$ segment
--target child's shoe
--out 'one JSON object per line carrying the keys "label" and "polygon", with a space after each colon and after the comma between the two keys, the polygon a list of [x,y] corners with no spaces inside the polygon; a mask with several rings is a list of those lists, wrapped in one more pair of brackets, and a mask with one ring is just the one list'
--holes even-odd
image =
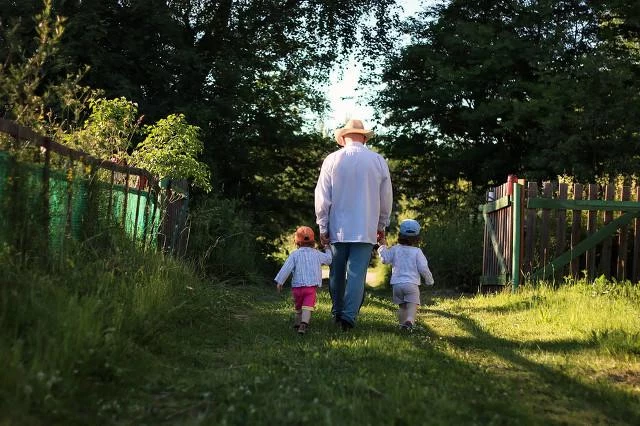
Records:
{"label": "child's shoe", "polygon": [[414,327],[413,323],[409,321],[405,321],[401,326],[401,330],[404,331],[410,332],[413,331],[413,327]]}
{"label": "child's shoe", "polygon": [[298,334],[303,335],[306,333],[308,326],[308,324],[303,322],[301,322],[298,327],[297,330]]}

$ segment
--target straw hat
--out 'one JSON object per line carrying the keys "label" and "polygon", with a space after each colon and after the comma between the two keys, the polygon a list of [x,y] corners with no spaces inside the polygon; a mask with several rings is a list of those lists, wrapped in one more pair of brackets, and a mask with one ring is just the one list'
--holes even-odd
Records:
{"label": "straw hat", "polygon": [[374,132],[370,130],[366,130],[361,120],[355,119],[351,119],[346,122],[345,126],[339,129],[335,130],[334,134],[336,140],[339,145],[343,146],[345,145],[344,136],[348,134],[361,134],[365,136],[365,142],[369,139],[374,136]]}

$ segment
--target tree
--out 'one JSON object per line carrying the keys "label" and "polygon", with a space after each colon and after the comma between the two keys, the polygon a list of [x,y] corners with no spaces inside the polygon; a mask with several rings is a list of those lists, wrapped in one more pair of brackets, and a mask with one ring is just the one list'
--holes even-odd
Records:
{"label": "tree", "polygon": [[[519,0],[489,1],[454,0],[434,8],[422,19],[411,22],[407,28],[415,41],[388,61],[383,79],[387,86],[378,99],[378,105],[388,118],[385,124],[403,136],[386,142],[390,155],[403,152],[415,155],[416,163],[411,166],[413,175],[431,175],[442,187],[460,177],[479,185],[503,182],[509,172],[533,179],[548,179],[564,173],[586,179],[612,172],[630,172],[638,166],[637,156],[633,154],[638,142],[632,118],[638,111],[637,84],[633,79],[637,63],[611,55],[603,46],[601,13],[589,3],[577,0],[564,1],[542,0],[534,2]],[[426,152],[431,154],[424,159],[418,157]]]}
{"label": "tree", "polygon": [[[66,0],[55,4],[52,12],[68,18],[59,51],[68,64],[86,64],[91,67],[84,80],[89,86],[102,89],[107,99],[123,97],[137,104],[146,124],[175,113],[183,114],[201,130],[199,137],[205,147],[200,159],[212,170],[213,187],[225,196],[242,199],[256,211],[255,216],[269,228],[270,237],[293,226],[294,221],[307,221],[313,210],[306,193],[294,189],[285,203],[281,202],[286,193],[277,188],[267,188],[266,181],[292,188],[312,188],[322,157],[334,146],[306,121],[312,113],[320,114],[326,106],[320,87],[328,78],[330,69],[342,58],[355,54],[373,64],[380,53],[386,52],[391,44],[389,32],[397,18],[394,0],[289,0],[285,1],[265,0],[232,1],[228,0],[129,0]],[[39,0],[12,1],[0,0],[1,15],[17,18]],[[308,152],[304,172],[296,168],[301,152]],[[22,31],[25,41],[31,36],[28,31]],[[196,191],[194,201],[205,195]],[[297,211],[290,206],[304,206]]]}
{"label": "tree", "polygon": [[110,159],[127,160],[128,156],[127,150],[132,147],[132,141],[139,131],[139,125],[142,118],[139,114],[137,105],[123,97],[110,100],[103,98],[92,99],[89,103],[90,114],[83,124],[82,129],[64,135],[63,140],[66,144],[102,159]]}
{"label": "tree", "polygon": [[52,15],[52,0],[43,0],[42,11],[35,14],[35,37],[30,43],[24,40],[24,29],[21,33],[20,20],[12,22],[11,18],[0,20],[2,27],[0,38],[1,43],[0,52],[4,58],[0,66],[0,103],[3,107],[1,111],[3,117],[8,118],[48,135],[59,134],[62,130],[78,123],[86,102],[99,93],[86,86],[82,86],[80,82],[86,71],[82,66],[79,71],[71,71],[71,67],[62,64],[58,55],[59,48],[64,31],[64,18]]}

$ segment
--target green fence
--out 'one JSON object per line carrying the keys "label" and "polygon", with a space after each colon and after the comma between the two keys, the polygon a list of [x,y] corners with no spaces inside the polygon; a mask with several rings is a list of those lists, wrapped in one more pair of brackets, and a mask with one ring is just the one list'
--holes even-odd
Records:
{"label": "green fence", "polygon": [[122,185],[112,185],[101,181],[94,175],[84,176],[71,173],[77,166],[65,173],[61,171],[51,171],[47,182],[43,181],[44,170],[43,165],[26,163],[17,159],[14,155],[0,151],[0,204],[2,212],[0,216],[0,241],[19,248],[50,255],[61,252],[68,238],[79,241],[107,232],[115,232],[120,229],[144,247],[156,245],[158,228],[161,221],[160,201],[154,192],[127,188]]}
{"label": "green fence", "polygon": [[188,234],[188,197],[185,190],[177,191],[173,182],[160,183],[147,171],[94,158],[84,153],[67,148],[6,120],[0,119],[0,129],[4,151],[0,149],[0,245],[14,247],[25,257],[44,257],[63,253],[66,246],[72,242],[94,241],[116,233],[124,235],[144,248],[156,248],[179,255],[185,252]]}

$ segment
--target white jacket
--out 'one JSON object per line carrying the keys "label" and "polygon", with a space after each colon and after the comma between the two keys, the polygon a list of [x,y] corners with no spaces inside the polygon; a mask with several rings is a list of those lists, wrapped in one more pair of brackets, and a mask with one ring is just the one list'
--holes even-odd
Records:
{"label": "white jacket", "polygon": [[301,287],[314,286],[321,287],[322,283],[322,275],[321,264],[330,265],[333,257],[329,247],[323,252],[311,247],[300,247],[292,252],[287,259],[274,279],[277,284],[283,284],[293,272],[292,283],[292,287]]}
{"label": "white jacket", "polygon": [[392,264],[392,275],[390,281],[390,285],[403,284],[415,284],[420,285],[420,276],[423,277],[426,285],[434,285],[434,280],[432,274],[429,268],[427,259],[420,248],[411,246],[398,244],[388,248],[383,244],[378,248],[378,252],[381,257],[383,264]]}
{"label": "white jacket", "polygon": [[377,231],[388,227],[392,206],[392,188],[388,165],[385,159],[361,143],[349,142],[346,146],[328,155],[323,162],[315,190],[315,202],[316,222],[321,233],[329,233],[330,242],[361,242],[375,244],[377,240]]}

